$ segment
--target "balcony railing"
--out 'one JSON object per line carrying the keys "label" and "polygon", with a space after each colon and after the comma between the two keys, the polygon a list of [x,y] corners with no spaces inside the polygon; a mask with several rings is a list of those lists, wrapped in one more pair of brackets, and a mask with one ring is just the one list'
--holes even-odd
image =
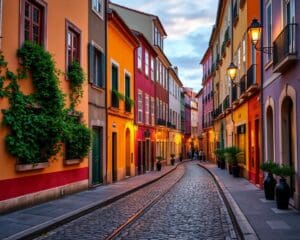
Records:
{"label": "balcony railing", "polygon": [[233,103],[236,99],[237,101],[237,86],[233,86],[231,92],[231,97]]}
{"label": "balcony railing", "polygon": [[119,108],[119,99],[118,92],[114,90],[111,92],[111,106],[115,108]]}
{"label": "balcony railing", "polygon": [[243,95],[241,94],[245,93],[246,89],[246,75],[244,75],[240,80],[240,94]]}
{"label": "balcony railing", "polygon": [[125,111],[129,113],[131,112],[132,105],[131,100],[131,99],[126,97],[125,100]]}
{"label": "balcony railing", "polygon": [[294,23],[292,24],[288,24],[279,35],[273,43],[273,63],[275,71],[278,70],[280,73],[291,61],[289,60],[295,60],[296,58],[296,29],[297,25]]}
{"label": "balcony railing", "polygon": [[158,118],[157,120],[156,118],[156,125],[166,126],[166,121],[162,119]]}
{"label": "balcony railing", "polygon": [[223,102],[223,111],[225,111],[228,107],[229,109],[230,105],[229,96],[227,95]]}
{"label": "balcony railing", "polygon": [[233,18],[235,21],[238,16],[238,6],[237,2],[239,1],[236,1],[233,8]]}
{"label": "balcony railing", "polygon": [[247,89],[249,88],[256,83],[255,78],[256,76],[255,75],[256,65],[254,64],[252,65],[251,65],[247,72]]}

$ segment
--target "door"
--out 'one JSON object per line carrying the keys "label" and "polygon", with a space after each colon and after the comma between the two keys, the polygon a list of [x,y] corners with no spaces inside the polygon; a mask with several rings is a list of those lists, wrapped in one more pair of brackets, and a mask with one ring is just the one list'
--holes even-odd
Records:
{"label": "door", "polygon": [[130,165],[131,160],[130,157],[131,159],[130,148],[130,132],[128,128],[126,131],[126,147],[125,145],[126,149],[125,153],[126,165],[126,176],[131,176]]}
{"label": "door", "polygon": [[102,177],[103,166],[102,168],[103,152],[103,128],[101,127],[93,127],[94,138],[93,142],[92,155],[92,184],[94,185],[102,183],[103,175]]}
{"label": "door", "polygon": [[117,133],[113,132],[112,135],[112,180],[113,182],[117,181]]}
{"label": "door", "polygon": [[145,152],[145,157],[146,171],[150,171],[150,154],[151,156],[150,149],[150,140],[146,140],[146,145],[145,143],[146,147]]}
{"label": "door", "polygon": [[155,143],[153,140],[151,143],[151,169],[153,172],[154,169],[154,165],[155,161],[154,157],[155,159]]}
{"label": "door", "polygon": [[138,174],[141,174],[142,172],[142,142],[140,141],[138,141]]}
{"label": "door", "polygon": [[259,119],[256,119],[255,122],[255,183],[258,184],[259,184],[259,173],[260,157],[260,150],[259,145],[260,147],[259,140],[259,124]]}

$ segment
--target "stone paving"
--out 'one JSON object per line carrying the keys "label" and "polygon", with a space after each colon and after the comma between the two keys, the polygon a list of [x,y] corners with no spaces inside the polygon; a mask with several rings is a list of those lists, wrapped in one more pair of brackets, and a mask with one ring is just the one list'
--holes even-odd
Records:
{"label": "stone paving", "polygon": [[150,202],[154,198],[172,187],[184,174],[184,165],[180,165],[176,170],[164,177],[158,181],[127,196],[103,208],[98,209],[93,212],[73,221],[58,228],[36,239],[56,239],[54,240],[63,239],[65,240],[70,239],[90,239],[88,240],[97,239],[105,239],[117,228]]}
{"label": "stone paving", "polygon": [[206,171],[198,167],[195,162],[185,164],[187,174],[157,203],[153,207],[134,223],[122,232],[116,239],[215,239],[236,239],[236,235],[228,213],[224,203],[212,178]]}
{"label": "stone paving", "polygon": [[162,194],[169,189],[171,189],[139,219],[121,232],[117,239],[235,239],[236,237],[228,212],[220,196],[217,188],[211,176],[204,170],[199,167],[196,162],[189,162],[178,167],[175,171],[158,181],[103,208],[97,210],[91,213],[58,228],[37,239],[104,239],[157,196]]}

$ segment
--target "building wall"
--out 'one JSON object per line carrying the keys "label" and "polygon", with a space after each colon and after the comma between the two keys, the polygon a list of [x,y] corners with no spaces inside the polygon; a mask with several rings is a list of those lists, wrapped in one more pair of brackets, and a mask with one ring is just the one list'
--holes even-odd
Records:
{"label": "building wall", "polygon": [[[134,53],[135,45],[127,38],[125,34],[132,34],[130,33],[125,33],[119,29],[121,25],[114,23],[116,16],[112,16],[114,17],[108,21],[108,43],[107,66],[107,91],[108,113],[108,136],[107,140],[108,144],[107,159],[108,157],[107,168],[107,182],[112,183],[112,140],[113,133],[117,133],[117,145],[116,149],[117,159],[117,180],[125,179],[126,169],[126,160],[128,161],[126,154],[126,149],[129,148],[130,156],[130,174],[134,175],[135,166],[134,165],[134,109],[132,109],[130,114],[125,112],[125,102],[121,100],[119,102],[119,109],[115,109],[111,107],[111,88],[112,90],[111,81],[112,78],[111,73],[111,68],[113,63],[118,65],[119,75],[119,92],[125,95],[125,73],[129,74],[131,78],[130,88],[131,98],[134,98]],[[126,139],[126,131],[129,131],[130,135],[130,144],[124,144],[124,140]]]}
{"label": "building wall", "polygon": [[[56,157],[56,160],[51,158],[49,167],[41,170],[25,172],[19,172],[15,171],[16,160],[7,152],[3,148],[0,151],[0,163],[2,170],[0,174],[0,189],[8,189],[0,194],[1,207],[0,211],[5,211],[17,206],[28,205],[48,199],[60,196],[61,193],[66,193],[82,189],[87,188],[88,170],[88,161],[86,157],[79,165],[65,166],[60,152]],[[47,35],[45,48],[53,55],[57,69],[65,71],[66,67],[65,65],[66,19],[78,27],[81,31],[81,64],[85,73],[87,73],[87,53],[86,48],[88,40],[88,3],[77,0],[71,6],[66,2],[56,0],[54,1],[47,1]],[[19,21],[20,1],[3,1],[3,18],[2,35],[6,37],[2,39],[2,49],[9,69],[15,72],[19,65],[19,61],[16,55],[16,51],[20,47],[19,36]],[[88,123],[88,105],[87,84],[84,84],[83,89],[84,94],[77,109],[83,112],[83,122]],[[28,79],[20,82],[21,90],[27,94],[33,91],[30,79]],[[60,87],[65,94],[69,94],[69,83],[62,74],[60,77]],[[0,133],[0,145],[5,146],[5,137],[9,130],[1,126]],[[6,99],[1,102],[1,109],[9,107]],[[0,112],[0,121],[3,121],[3,116]]]}

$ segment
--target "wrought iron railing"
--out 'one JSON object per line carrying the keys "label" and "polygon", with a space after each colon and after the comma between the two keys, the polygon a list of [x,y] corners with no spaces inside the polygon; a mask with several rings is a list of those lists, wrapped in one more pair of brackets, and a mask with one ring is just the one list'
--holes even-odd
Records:
{"label": "wrought iron railing", "polygon": [[236,99],[237,101],[237,86],[233,86],[231,90],[231,97],[233,103]]}
{"label": "wrought iron railing", "polygon": [[115,108],[119,108],[119,99],[118,92],[114,90],[112,90],[111,95],[111,106]]}
{"label": "wrought iron railing", "polygon": [[294,23],[290,24],[288,24],[279,35],[273,43],[273,63],[275,67],[277,65],[282,61],[289,55],[295,55],[296,53],[296,29],[297,25]]}
{"label": "wrought iron railing", "polygon": [[247,89],[251,86],[255,84],[256,83],[255,79],[256,75],[255,77],[256,70],[255,72],[256,68],[256,65],[254,64],[252,65],[251,65],[249,69],[247,71]]}
{"label": "wrought iron railing", "polygon": [[242,95],[246,90],[246,75],[244,75],[240,80],[240,94]]}

